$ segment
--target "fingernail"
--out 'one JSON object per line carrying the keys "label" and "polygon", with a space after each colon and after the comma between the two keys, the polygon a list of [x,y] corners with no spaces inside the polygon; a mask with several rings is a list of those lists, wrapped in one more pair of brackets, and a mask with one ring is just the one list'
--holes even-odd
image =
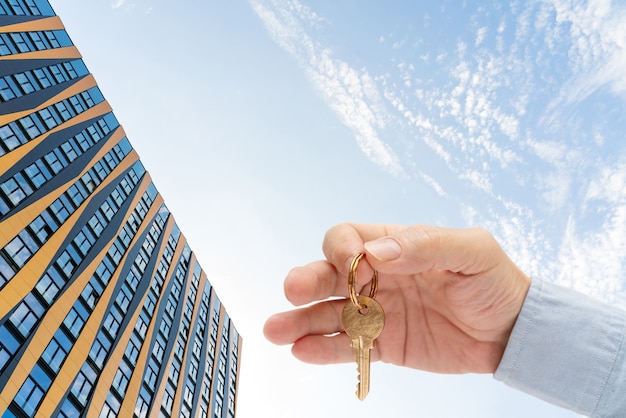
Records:
{"label": "fingernail", "polygon": [[398,242],[391,238],[381,238],[376,240],[365,243],[364,246],[368,253],[375,257],[378,261],[388,261],[393,260],[399,257],[401,253],[401,247]]}

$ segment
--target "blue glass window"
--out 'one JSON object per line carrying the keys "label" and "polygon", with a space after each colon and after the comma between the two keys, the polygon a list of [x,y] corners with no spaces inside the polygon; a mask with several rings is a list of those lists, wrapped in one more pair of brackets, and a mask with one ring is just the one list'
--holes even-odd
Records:
{"label": "blue glass window", "polygon": [[44,313],[44,308],[41,304],[32,294],[28,294],[15,309],[9,320],[18,330],[23,336],[27,336],[38,320]]}
{"label": "blue glass window", "polygon": [[33,416],[51,382],[50,378],[44,373],[38,365],[35,365],[33,370],[24,383],[16,395],[14,400],[19,407],[29,416]]}
{"label": "blue glass window", "polygon": [[59,414],[60,418],[79,418],[80,416],[80,412],[78,408],[68,399],[66,399],[66,400],[61,407]]}
{"label": "blue glass window", "polygon": [[84,363],[82,367],[74,381],[74,384],[72,385],[71,392],[82,406],[86,405],[87,400],[97,378],[97,373],[88,363]]}
{"label": "blue glass window", "polygon": [[[19,235],[16,237],[4,247],[4,250],[10,258],[18,267],[22,267],[31,256],[32,256],[33,252],[29,243],[24,241],[23,237]],[[32,237],[30,240],[32,241]]]}
{"label": "blue glass window", "polygon": [[69,352],[72,347],[72,343],[65,333],[62,329],[58,329],[55,333],[52,339],[44,351],[41,357],[43,360],[54,373],[58,373]]}
{"label": "blue glass window", "polygon": [[47,270],[42,277],[37,283],[35,288],[37,291],[48,304],[52,304],[54,299],[64,285],[64,281],[60,275],[53,266]]}
{"label": "blue glass window", "polygon": [[56,218],[59,224],[63,224],[67,219],[69,215],[68,207],[70,207],[66,198],[62,195],[50,205],[49,209]]}
{"label": "blue glass window", "polygon": [[[7,101],[17,97],[14,91],[15,87],[11,80],[5,80],[5,78],[0,78],[0,99],[3,101]],[[0,46],[0,52],[1,50],[1,44]]]}
{"label": "blue glass window", "polygon": [[10,358],[16,351],[19,348],[20,344],[11,332],[4,326],[0,326],[0,372],[5,367]]}
{"label": "blue glass window", "polygon": [[99,416],[101,418],[117,418],[120,406],[120,402],[110,391],[107,396],[102,410]]}
{"label": "blue glass window", "polygon": [[89,357],[100,370],[103,366],[103,365],[111,345],[109,338],[103,333],[99,332],[96,339],[93,344],[89,354]]}

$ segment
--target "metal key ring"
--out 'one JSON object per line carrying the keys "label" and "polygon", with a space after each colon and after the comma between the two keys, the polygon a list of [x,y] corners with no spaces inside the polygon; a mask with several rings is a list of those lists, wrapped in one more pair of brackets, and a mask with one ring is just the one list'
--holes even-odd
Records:
{"label": "metal key ring", "polygon": [[[357,294],[354,285],[357,280],[357,269],[358,265],[361,260],[365,255],[364,253],[358,253],[354,258],[351,264],[348,277],[348,285],[350,298],[355,307],[360,310],[366,308],[366,306],[361,304],[358,300]],[[378,286],[378,275],[375,269],[371,281],[371,285],[369,297],[373,299],[375,298]]]}

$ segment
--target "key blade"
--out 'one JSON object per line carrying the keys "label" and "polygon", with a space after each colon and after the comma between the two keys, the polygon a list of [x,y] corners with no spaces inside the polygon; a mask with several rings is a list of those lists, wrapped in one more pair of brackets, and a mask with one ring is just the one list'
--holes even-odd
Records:
{"label": "key blade", "polygon": [[357,389],[356,394],[359,400],[363,401],[369,393],[370,387],[370,351],[373,346],[373,341],[360,337],[352,343],[358,346],[355,350],[357,364],[358,378]]}

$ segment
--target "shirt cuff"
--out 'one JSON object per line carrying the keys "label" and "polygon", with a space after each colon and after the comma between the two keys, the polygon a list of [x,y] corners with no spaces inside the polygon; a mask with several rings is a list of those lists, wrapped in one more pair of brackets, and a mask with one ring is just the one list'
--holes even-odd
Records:
{"label": "shirt cuff", "polygon": [[552,403],[589,416],[626,416],[626,402],[624,394],[626,383],[626,363],[623,342],[626,325],[625,314],[622,310],[600,302],[572,290],[558,286],[542,280],[533,280],[494,378],[510,386]]}

